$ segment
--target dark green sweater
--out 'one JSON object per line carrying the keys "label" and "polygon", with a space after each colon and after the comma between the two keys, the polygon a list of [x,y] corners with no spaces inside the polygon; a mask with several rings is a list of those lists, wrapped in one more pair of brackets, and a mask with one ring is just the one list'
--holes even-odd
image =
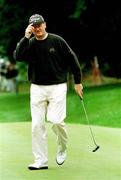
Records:
{"label": "dark green sweater", "polygon": [[77,57],[65,40],[61,37],[57,35],[49,33],[46,39],[42,40],[36,40],[35,37],[28,39],[24,37],[20,41],[17,45],[14,55],[16,61],[26,61],[28,64],[28,77],[30,82],[35,84],[42,85],[47,85],[58,84],[62,83],[67,82],[67,75],[70,70],[74,76],[75,83],[78,84],[81,82],[81,72],[80,65],[78,61]]}

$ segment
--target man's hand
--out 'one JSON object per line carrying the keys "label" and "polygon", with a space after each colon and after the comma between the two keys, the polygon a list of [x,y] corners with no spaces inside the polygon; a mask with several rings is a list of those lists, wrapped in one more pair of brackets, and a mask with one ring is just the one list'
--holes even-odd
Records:
{"label": "man's hand", "polygon": [[83,85],[81,84],[75,84],[74,88],[75,88],[76,93],[80,96],[81,99],[83,99]]}
{"label": "man's hand", "polygon": [[25,37],[29,39],[31,36],[33,32],[34,27],[33,27],[31,23],[30,26],[29,24],[25,31]]}

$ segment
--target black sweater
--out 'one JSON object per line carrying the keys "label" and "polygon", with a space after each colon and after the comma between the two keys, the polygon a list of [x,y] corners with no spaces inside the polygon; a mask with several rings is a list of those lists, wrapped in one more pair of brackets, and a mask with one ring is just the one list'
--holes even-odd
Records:
{"label": "black sweater", "polygon": [[47,85],[58,84],[62,83],[67,82],[67,74],[70,70],[74,76],[75,83],[78,84],[81,82],[81,72],[80,65],[78,61],[77,57],[65,40],[61,37],[57,35],[49,33],[46,39],[42,40],[36,40],[35,36],[29,39],[25,38],[27,37],[22,38],[18,44],[14,53],[14,58],[18,61],[24,61],[28,63],[28,77],[30,82],[35,84],[42,85]]}

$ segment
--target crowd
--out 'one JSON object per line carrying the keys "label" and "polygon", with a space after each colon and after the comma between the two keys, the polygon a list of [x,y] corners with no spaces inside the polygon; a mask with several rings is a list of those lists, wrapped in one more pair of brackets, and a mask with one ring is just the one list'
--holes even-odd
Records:
{"label": "crowd", "polygon": [[9,62],[5,63],[3,60],[0,64],[0,90],[1,92],[5,91],[10,92],[17,92],[17,81],[16,79],[18,75],[18,69],[16,68],[16,64],[13,62]]}

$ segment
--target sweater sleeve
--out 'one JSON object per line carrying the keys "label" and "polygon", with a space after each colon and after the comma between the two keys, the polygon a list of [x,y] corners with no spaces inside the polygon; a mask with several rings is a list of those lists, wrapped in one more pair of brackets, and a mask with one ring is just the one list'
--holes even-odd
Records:
{"label": "sweater sleeve", "polygon": [[18,42],[15,51],[14,49],[14,54],[13,55],[15,60],[18,61],[23,61],[27,62],[28,61],[28,57],[29,45],[29,39],[28,39],[25,37],[23,38]]}
{"label": "sweater sleeve", "polygon": [[82,72],[80,66],[80,64],[76,55],[77,54],[73,53],[75,52],[70,49],[69,61],[70,69],[74,77],[75,84],[80,84],[82,80]]}
{"label": "sweater sleeve", "polygon": [[70,71],[73,75],[74,76],[74,80],[75,84],[80,84],[82,80],[82,73],[79,61],[76,54],[75,53],[70,47],[67,42],[63,39],[63,48],[62,48],[66,57],[66,60],[69,66]]}

